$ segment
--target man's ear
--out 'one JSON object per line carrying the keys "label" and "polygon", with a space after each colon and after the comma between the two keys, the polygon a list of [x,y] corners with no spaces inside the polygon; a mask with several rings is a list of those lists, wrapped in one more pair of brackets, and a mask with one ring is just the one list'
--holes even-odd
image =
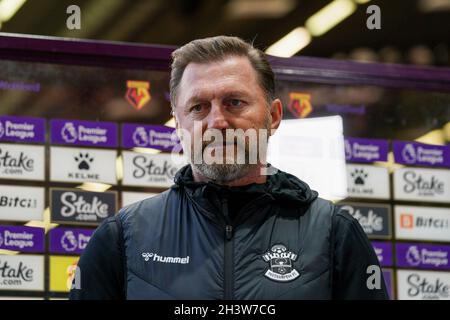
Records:
{"label": "man's ear", "polygon": [[175,130],[177,131],[175,131],[177,135],[180,138],[178,139],[182,139],[182,133],[180,131],[180,124],[176,115],[174,111],[172,109],[172,115],[174,119],[175,125]]}
{"label": "man's ear", "polygon": [[179,128],[179,123],[177,118],[175,114],[175,113],[172,112],[172,116],[173,116],[175,123],[175,127],[177,131]]}
{"label": "man's ear", "polygon": [[283,116],[283,110],[282,103],[280,99],[274,99],[271,104],[271,108],[270,111],[272,120],[271,125],[271,135],[273,135],[280,124]]}
{"label": "man's ear", "polygon": [[175,129],[178,130],[179,128],[179,124],[178,119],[177,117],[173,106],[171,106],[171,111],[170,113],[171,115],[174,119],[175,125]]}

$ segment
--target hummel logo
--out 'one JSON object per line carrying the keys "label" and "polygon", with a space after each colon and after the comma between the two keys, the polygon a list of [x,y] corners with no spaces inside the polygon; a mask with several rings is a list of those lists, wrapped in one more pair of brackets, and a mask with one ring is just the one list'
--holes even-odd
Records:
{"label": "hummel logo", "polygon": [[154,253],[145,252],[141,254],[145,261],[150,261],[151,258],[153,258],[152,261],[157,262],[167,263],[171,263],[188,264],[189,262],[190,257],[188,256],[183,258],[179,257],[167,257],[161,256],[155,253]]}
{"label": "hummel logo", "polygon": [[150,257],[154,254],[152,253],[144,252],[146,253],[142,253],[142,257],[143,257],[145,261],[149,261]]}

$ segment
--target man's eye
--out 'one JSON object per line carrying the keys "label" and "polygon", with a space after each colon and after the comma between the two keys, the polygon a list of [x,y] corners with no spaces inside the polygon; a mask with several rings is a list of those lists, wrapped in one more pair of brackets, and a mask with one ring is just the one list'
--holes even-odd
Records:
{"label": "man's eye", "polygon": [[202,104],[198,104],[198,105],[193,106],[190,110],[194,112],[201,112],[203,110],[203,106]]}
{"label": "man's eye", "polygon": [[238,99],[230,99],[229,102],[230,105],[234,107],[238,107],[242,105],[243,103],[243,101]]}

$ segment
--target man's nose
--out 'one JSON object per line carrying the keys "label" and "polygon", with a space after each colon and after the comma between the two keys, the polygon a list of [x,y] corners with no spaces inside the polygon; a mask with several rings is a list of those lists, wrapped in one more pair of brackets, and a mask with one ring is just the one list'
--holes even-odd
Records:
{"label": "man's nose", "polygon": [[208,115],[208,128],[213,128],[221,130],[222,129],[226,129],[230,127],[227,117],[227,113],[225,109],[222,105],[214,103],[211,107],[210,111]]}

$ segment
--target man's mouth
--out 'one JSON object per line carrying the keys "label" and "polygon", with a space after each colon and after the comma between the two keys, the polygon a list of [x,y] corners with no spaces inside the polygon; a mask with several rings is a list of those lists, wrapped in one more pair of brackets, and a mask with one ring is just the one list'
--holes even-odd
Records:
{"label": "man's mouth", "polygon": [[205,146],[204,149],[209,148],[216,148],[214,149],[221,148],[226,148],[231,146],[235,146],[238,145],[234,142],[229,142],[231,143],[212,143]]}

